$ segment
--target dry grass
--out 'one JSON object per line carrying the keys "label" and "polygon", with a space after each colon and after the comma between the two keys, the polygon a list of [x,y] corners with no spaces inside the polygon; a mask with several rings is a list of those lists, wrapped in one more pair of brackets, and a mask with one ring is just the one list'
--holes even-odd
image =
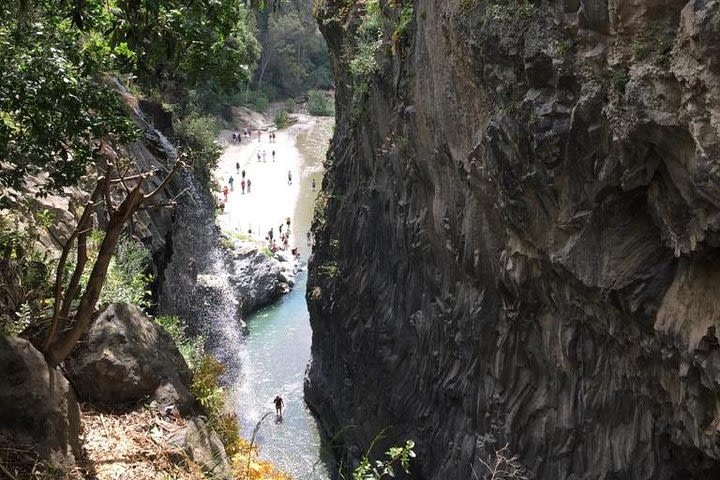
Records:
{"label": "dry grass", "polygon": [[54,480],[58,479],[77,480],[88,478],[87,471],[79,466],[68,472],[63,472],[53,468],[38,459],[36,454],[31,450],[18,447],[10,437],[0,433],[0,479],[15,480],[23,480],[27,479],[40,480]]}
{"label": "dry grass", "polygon": [[83,444],[88,464],[92,465],[94,477],[100,480],[148,480],[165,479],[188,480],[202,480],[206,478],[200,467],[185,456],[183,452],[169,447],[162,439],[169,434],[185,427],[186,421],[180,418],[161,418],[146,408],[120,415],[109,415],[94,411],[83,412],[82,419],[85,433]]}
{"label": "dry grass", "polygon": [[[164,439],[170,434],[186,427],[187,420],[177,417],[161,417],[145,407],[135,411],[121,414],[110,414],[92,410],[83,411],[81,417],[84,434],[81,439],[84,457],[76,468],[69,472],[61,472],[38,460],[34,451],[20,449],[7,437],[0,435],[0,480],[79,480],[83,479],[104,480],[208,480],[199,465],[194,462],[181,450],[167,444]],[[251,446],[245,438],[237,437],[230,450],[234,452],[230,459],[233,477],[239,480],[291,480],[290,476],[278,471],[271,463],[259,459],[257,449]]]}

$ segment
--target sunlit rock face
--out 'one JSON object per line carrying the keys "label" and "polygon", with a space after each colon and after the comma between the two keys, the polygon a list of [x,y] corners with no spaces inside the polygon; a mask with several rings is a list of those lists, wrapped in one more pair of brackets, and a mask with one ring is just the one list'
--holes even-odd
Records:
{"label": "sunlit rock face", "polygon": [[[379,447],[413,438],[419,446],[413,478],[439,480],[483,478],[483,464],[505,443],[539,479],[720,479],[720,253],[720,2],[699,0],[415,1],[412,24],[396,45],[379,50],[379,72],[361,84],[351,77],[348,63],[361,10],[330,0],[320,11],[320,26],[332,50],[336,76],[338,122],[326,165],[327,173],[314,226],[317,244],[310,268],[308,295],[313,327],[313,358],[306,386],[307,398],[331,436],[339,434],[345,460],[357,458],[384,427],[387,438]],[[352,90],[353,83],[367,85],[366,97]],[[387,16],[393,9],[382,2]]]}

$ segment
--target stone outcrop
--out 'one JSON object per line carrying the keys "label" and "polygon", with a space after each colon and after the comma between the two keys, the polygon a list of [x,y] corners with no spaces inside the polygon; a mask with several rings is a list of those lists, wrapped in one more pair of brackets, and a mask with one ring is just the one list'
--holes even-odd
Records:
{"label": "stone outcrop", "polygon": [[108,407],[117,407],[140,401],[152,396],[163,410],[175,406],[183,415],[193,411],[195,400],[190,392],[191,372],[169,334],[159,325],[149,318],[136,306],[123,303],[117,303],[109,306],[95,321],[81,342],[65,363],[68,377],[75,387],[81,399]]}
{"label": "stone outcrop", "polygon": [[232,478],[232,473],[230,463],[224,447],[216,431],[209,429],[203,420],[199,417],[194,417],[189,419],[185,427],[169,435],[165,440],[169,445],[179,449],[192,460],[206,471],[211,474],[211,478]]}
{"label": "stone outcrop", "polygon": [[239,310],[243,315],[247,315],[261,308],[271,304],[283,295],[288,293],[294,284],[295,275],[298,267],[296,260],[290,252],[280,251],[272,256],[263,251],[260,244],[252,242],[239,242],[233,250],[229,252],[232,259],[233,270],[229,279],[239,303]]}
{"label": "stone outcrop", "polygon": [[364,18],[361,4],[328,0],[320,10],[320,26],[331,48],[336,75],[338,120],[320,200],[326,207],[314,220],[316,247],[310,266],[308,297],[313,328],[313,359],[306,388],[307,398],[331,436],[340,433],[348,460],[365,451],[377,433],[387,427],[388,444],[415,439],[419,458],[412,478],[440,480],[469,479],[505,441],[538,479],[712,479],[720,477],[720,340],[720,67],[720,2],[708,0],[486,0],[414,2],[413,20],[403,32],[396,29],[401,15],[391,2],[381,1],[385,44],[377,53],[377,71],[368,77],[352,77],[350,65]]}
{"label": "stone outcrop", "polygon": [[18,448],[27,449],[38,454],[40,458],[61,469],[72,467],[81,455],[79,436],[81,431],[80,410],[74,393],[69,383],[57,369],[50,368],[41,353],[26,340],[14,337],[0,337],[0,432],[11,437]]}

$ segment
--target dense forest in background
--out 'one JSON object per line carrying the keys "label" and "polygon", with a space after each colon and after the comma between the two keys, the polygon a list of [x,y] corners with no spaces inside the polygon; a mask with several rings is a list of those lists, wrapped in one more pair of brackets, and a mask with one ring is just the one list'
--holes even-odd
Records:
{"label": "dense forest in background", "polygon": [[326,44],[318,30],[316,21],[307,1],[299,0],[286,0],[280,4],[279,9],[273,13],[269,8],[258,12],[258,37],[262,46],[262,53],[253,77],[253,88],[271,100],[280,100],[304,94],[309,89],[326,90],[332,88],[333,83],[331,67]]}

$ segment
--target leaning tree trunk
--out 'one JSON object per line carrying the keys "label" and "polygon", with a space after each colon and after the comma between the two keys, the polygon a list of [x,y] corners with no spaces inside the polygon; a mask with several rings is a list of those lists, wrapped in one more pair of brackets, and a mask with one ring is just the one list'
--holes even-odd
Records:
{"label": "leaning tree trunk", "polygon": [[[86,228],[76,229],[74,236],[78,236],[78,263],[68,286],[64,298],[61,293],[64,275],[63,269],[58,269],[56,281],[56,292],[53,322],[45,346],[45,356],[50,365],[57,366],[71,353],[77,343],[89,328],[95,315],[95,309],[105,283],[108,270],[121,234],[127,222],[143,203],[151,200],[163,190],[178,171],[186,165],[181,159],[177,159],[173,168],[154,191],[148,194],[143,194],[143,184],[152,174],[147,172],[130,177],[110,179],[107,171],[106,177],[99,179],[99,189],[104,194],[109,220],[101,246],[83,294],[73,318],[72,326],[66,331],[59,332],[58,325],[66,325],[70,305],[79,289],[78,284],[85,265],[85,240]],[[121,184],[127,194],[120,205],[115,207],[112,202],[110,188],[110,184]],[[80,223],[83,228],[87,221],[84,213]],[[70,247],[69,242],[64,249],[65,260]],[[128,182],[137,182],[131,190],[128,186]],[[63,302],[62,307],[58,306],[62,298]],[[61,336],[56,339],[57,333]],[[95,194],[91,198],[97,198]]]}
{"label": "leaning tree trunk", "polygon": [[105,282],[108,269],[121,234],[126,222],[137,209],[143,198],[140,182],[111,215],[102,244],[88,281],[86,288],[74,317],[73,327],[55,342],[51,343],[46,353],[46,357],[51,365],[55,366],[62,362],[71,352],[84,333],[89,327],[94,314],[96,305],[99,299]]}

